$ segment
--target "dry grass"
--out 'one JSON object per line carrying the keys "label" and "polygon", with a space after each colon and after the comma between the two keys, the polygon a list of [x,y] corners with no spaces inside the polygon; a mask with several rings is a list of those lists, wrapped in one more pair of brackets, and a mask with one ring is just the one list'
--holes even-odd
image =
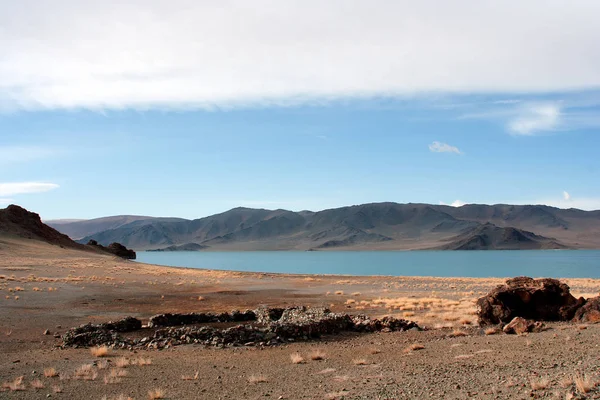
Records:
{"label": "dry grass", "polygon": [[584,394],[588,393],[598,384],[588,376],[579,372],[575,374],[575,375],[573,380],[577,389],[578,393]]}
{"label": "dry grass", "polygon": [[184,380],[188,381],[193,380],[197,380],[199,376],[199,371],[196,371],[194,375],[182,375],[181,379]]}
{"label": "dry grass", "polygon": [[109,373],[105,375],[103,379],[105,384],[114,384],[119,383],[123,380],[120,378],[124,377],[128,375],[127,371],[123,370],[111,369]]}
{"label": "dry grass", "polygon": [[106,346],[100,346],[98,347],[94,347],[90,348],[90,353],[95,357],[107,357],[109,354],[109,348]]}
{"label": "dry grass", "polygon": [[125,368],[130,365],[130,360],[124,357],[119,357],[115,362],[115,366],[118,368]]}
{"label": "dry grass", "polygon": [[81,366],[75,371],[75,378],[77,379],[90,380],[94,380],[97,378],[98,374],[97,370],[96,370],[92,364],[85,364]]}
{"label": "dry grass", "polygon": [[359,292],[354,292],[350,295],[355,296],[359,296],[362,294]]}
{"label": "dry grass", "polygon": [[2,388],[8,389],[12,391],[22,391],[26,390],[25,386],[23,382],[25,377],[21,376],[16,378],[13,381],[4,383],[2,386]]}
{"label": "dry grass", "polygon": [[148,391],[148,397],[150,400],[163,399],[166,397],[166,391],[162,389],[158,388]]}
{"label": "dry grass", "polygon": [[419,343],[413,343],[405,349],[405,352],[409,352],[414,351],[421,350],[425,348],[425,346]]}
{"label": "dry grass", "polygon": [[499,333],[499,329],[496,327],[489,327],[484,330],[485,335],[493,335]]}
{"label": "dry grass", "polygon": [[251,375],[248,377],[248,381],[251,385],[252,384],[264,383],[268,381],[267,378],[263,375]]}
{"label": "dry grass", "polygon": [[468,333],[462,330],[455,329],[450,335],[452,337],[461,337],[468,336]]}
{"label": "dry grass", "polygon": [[58,386],[59,385],[54,385],[52,388],[54,393],[62,393],[62,387]]}
{"label": "dry grass", "polygon": [[39,379],[36,379],[31,382],[31,386],[35,389],[43,389],[45,386],[43,382]]}
{"label": "dry grass", "polygon": [[150,358],[146,358],[140,357],[139,358],[135,358],[130,360],[129,362],[131,365],[144,366],[150,365],[152,364],[152,360]]}
{"label": "dry grass", "polygon": [[569,376],[562,377],[559,381],[560,386],[566,388],[572,385],[573,383],[573,378]]}
{"label": "dry grass", "polygon": [[107,360],[102,360],[97,363],[97,367],[99,370],[103,370],[108,368],[109,364]]}
{"label": "dry grass", "polygon": [[358,359],[351,360],[354,365],[367,365],[369,364],[366,359],[362,358]]}
{"label": "dry grass", "polygon": [[290,355],[291,362],[294,364],[300,364],[305,362],[305,360],[300,353],[294,353]]}
{"label": "dry grass", "polygon": [[51,367],[47,368],[45,368],[43,372],[45,377],[49,378],[52,377],[58,377],[58,373],[55,368]]}
{"label": "dry grass", "polygon": [[381,353],[381,350],[377,348],[371,348],[369,351],[369,353],[375,355],[373,354],[377,354]]}
{"label": "dry grass", "polygon": [[542,390],[548,387],[551,381],[547,378],[539,377],[531,377],[530,380],[530,385],[533,391],[534,390]]}
{"label": "dry grass", "polygon": [[335,295],[344,295],[344,291],[340,290],[336,291],[335,290]]}
{"label": "dry grass", "polygon": [[310,359],[316,361],[325,359],[326,355],[322,350],[315,350],[310,353]]}

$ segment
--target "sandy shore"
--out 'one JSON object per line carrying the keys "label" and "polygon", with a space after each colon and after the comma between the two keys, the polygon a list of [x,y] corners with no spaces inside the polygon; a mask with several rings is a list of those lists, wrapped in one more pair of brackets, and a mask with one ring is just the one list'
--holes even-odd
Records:
{"label": "sandy shore", "polygon": [[[517,398],[544,397],[565,398],[566,393],[577,390],[566,381],[575,374],[582,374],[595,381],[600,374],[597,349],[600,325],[550,324],[548,331],[527,336],[487,335],[476,324],[474,300],[501,283],[502,279],[413,277],[353,277],[226,272],[153,266],[59,248],[37,242],[0,238],[0,352],[0,382],[11,382],[22,375],[24,390],[0,390],[0,398],[83,398],[116,398],[120,395],[137,399],[149,398],[148,390],[163,389],[169,399],[312,398],[384,399],[436,397],[441,398]],[[155,314],[168,312],[215,311],[255,308],[260,305],[280,306],[303,305],[326,306],[337,312],[364,313],[375,316],[390,315],[410,319],[431,330],[423,332],[348,334],[319,341],[289,344],[267,349],[247,348],[215,349],[192,345],[157,351],[132,352],[112,350],[106,367],[86,349],[57,349],[60,339],[53,337],[70,327],[89,322],[101,322],[130,315],[145,320]],[[600,290],[600,279],[565,279],[575,295],[596,296]],[[94,380],[75,379],[75,370],[90,362],[98,374]],[[121,357],[134,362],[140,357],[152,360],[150,365],[131,365],[109,371]],[[325,352],[324,360],[311,361],[310,353],[316,350]],[[62,377],[44,377],[44,370],[53,367]],[[296,352],[306,361],[295,365],[289,357]],[[406,350],[415,343],[422,345],[422,349]]]}

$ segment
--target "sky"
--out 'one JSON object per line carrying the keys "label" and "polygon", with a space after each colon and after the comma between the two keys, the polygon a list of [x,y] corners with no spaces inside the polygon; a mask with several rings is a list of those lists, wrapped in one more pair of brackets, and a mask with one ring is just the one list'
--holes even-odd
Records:
{"label": "sky", "polygon": [[41,214],[44,219],[87,218],[124,214],[197,218],[240,206],[275,209],[312,210],[383,201],[460,205],[468,203],[545,204],[563,208],[600,209],[600,23],[600,3],[596,0],[562,1],[557,0],[503,1],[459,0],[451,2],[389,0],[219,1],[156,0],[85,2],[70,0],[0,0],[0,207],[15,203]]}

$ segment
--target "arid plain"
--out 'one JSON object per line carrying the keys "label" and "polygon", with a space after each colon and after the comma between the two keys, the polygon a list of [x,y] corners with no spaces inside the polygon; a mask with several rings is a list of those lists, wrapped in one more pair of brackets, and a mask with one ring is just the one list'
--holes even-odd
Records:
{"label": "arid plain", "polygon": [[[518,336],[476,326],[475,300],[505,280],[461,278],[316,276],[232,272],[159,267],[7,236],[0,239],[0,354],[0,398],[21,399],[51,398],[128,399],[166,398],[171,399],[391,399],[414,398],[600,398],[596,385],[600,377],[599,324],[550,323],[544,332]],[[132,315],[145,321],[154,314],[169,312],[227,311],[253,309],[259,306],[327,306],[335,312],[362,313],[372,316],[390,315],[416,321],[425,331],[352,333],[270,347],[216,348],[185,344],[161,350],[108,350],[107,354],[93,354],[88,348],[62,349],[60,335],[69,328],[89,322],[99,323]],[[588,297],[599,295],[600,281],[591,279],[566,279],[574,295]]]}

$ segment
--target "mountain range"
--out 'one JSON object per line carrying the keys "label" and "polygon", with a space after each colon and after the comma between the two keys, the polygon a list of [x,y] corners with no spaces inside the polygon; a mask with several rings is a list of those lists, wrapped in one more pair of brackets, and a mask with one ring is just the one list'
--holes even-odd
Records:
{"label": "mountain range", "polygon": [[163,250],[168,251],[193,250],[390,250],[427,249],[456,250],[496,249],[541,249],[600,248],[600,211],[586,211],[575,209],[562,209],[540,205],[466,205],[459,207],[424,204],[373,203],[325,210],[319,212],[237,208],[201,219],[161,218],[138,216],[116,216],[87,220],[65,221],[45,221],[51,226],[82,243],[94,240],[103,245],[116,241],[136,250]]}

